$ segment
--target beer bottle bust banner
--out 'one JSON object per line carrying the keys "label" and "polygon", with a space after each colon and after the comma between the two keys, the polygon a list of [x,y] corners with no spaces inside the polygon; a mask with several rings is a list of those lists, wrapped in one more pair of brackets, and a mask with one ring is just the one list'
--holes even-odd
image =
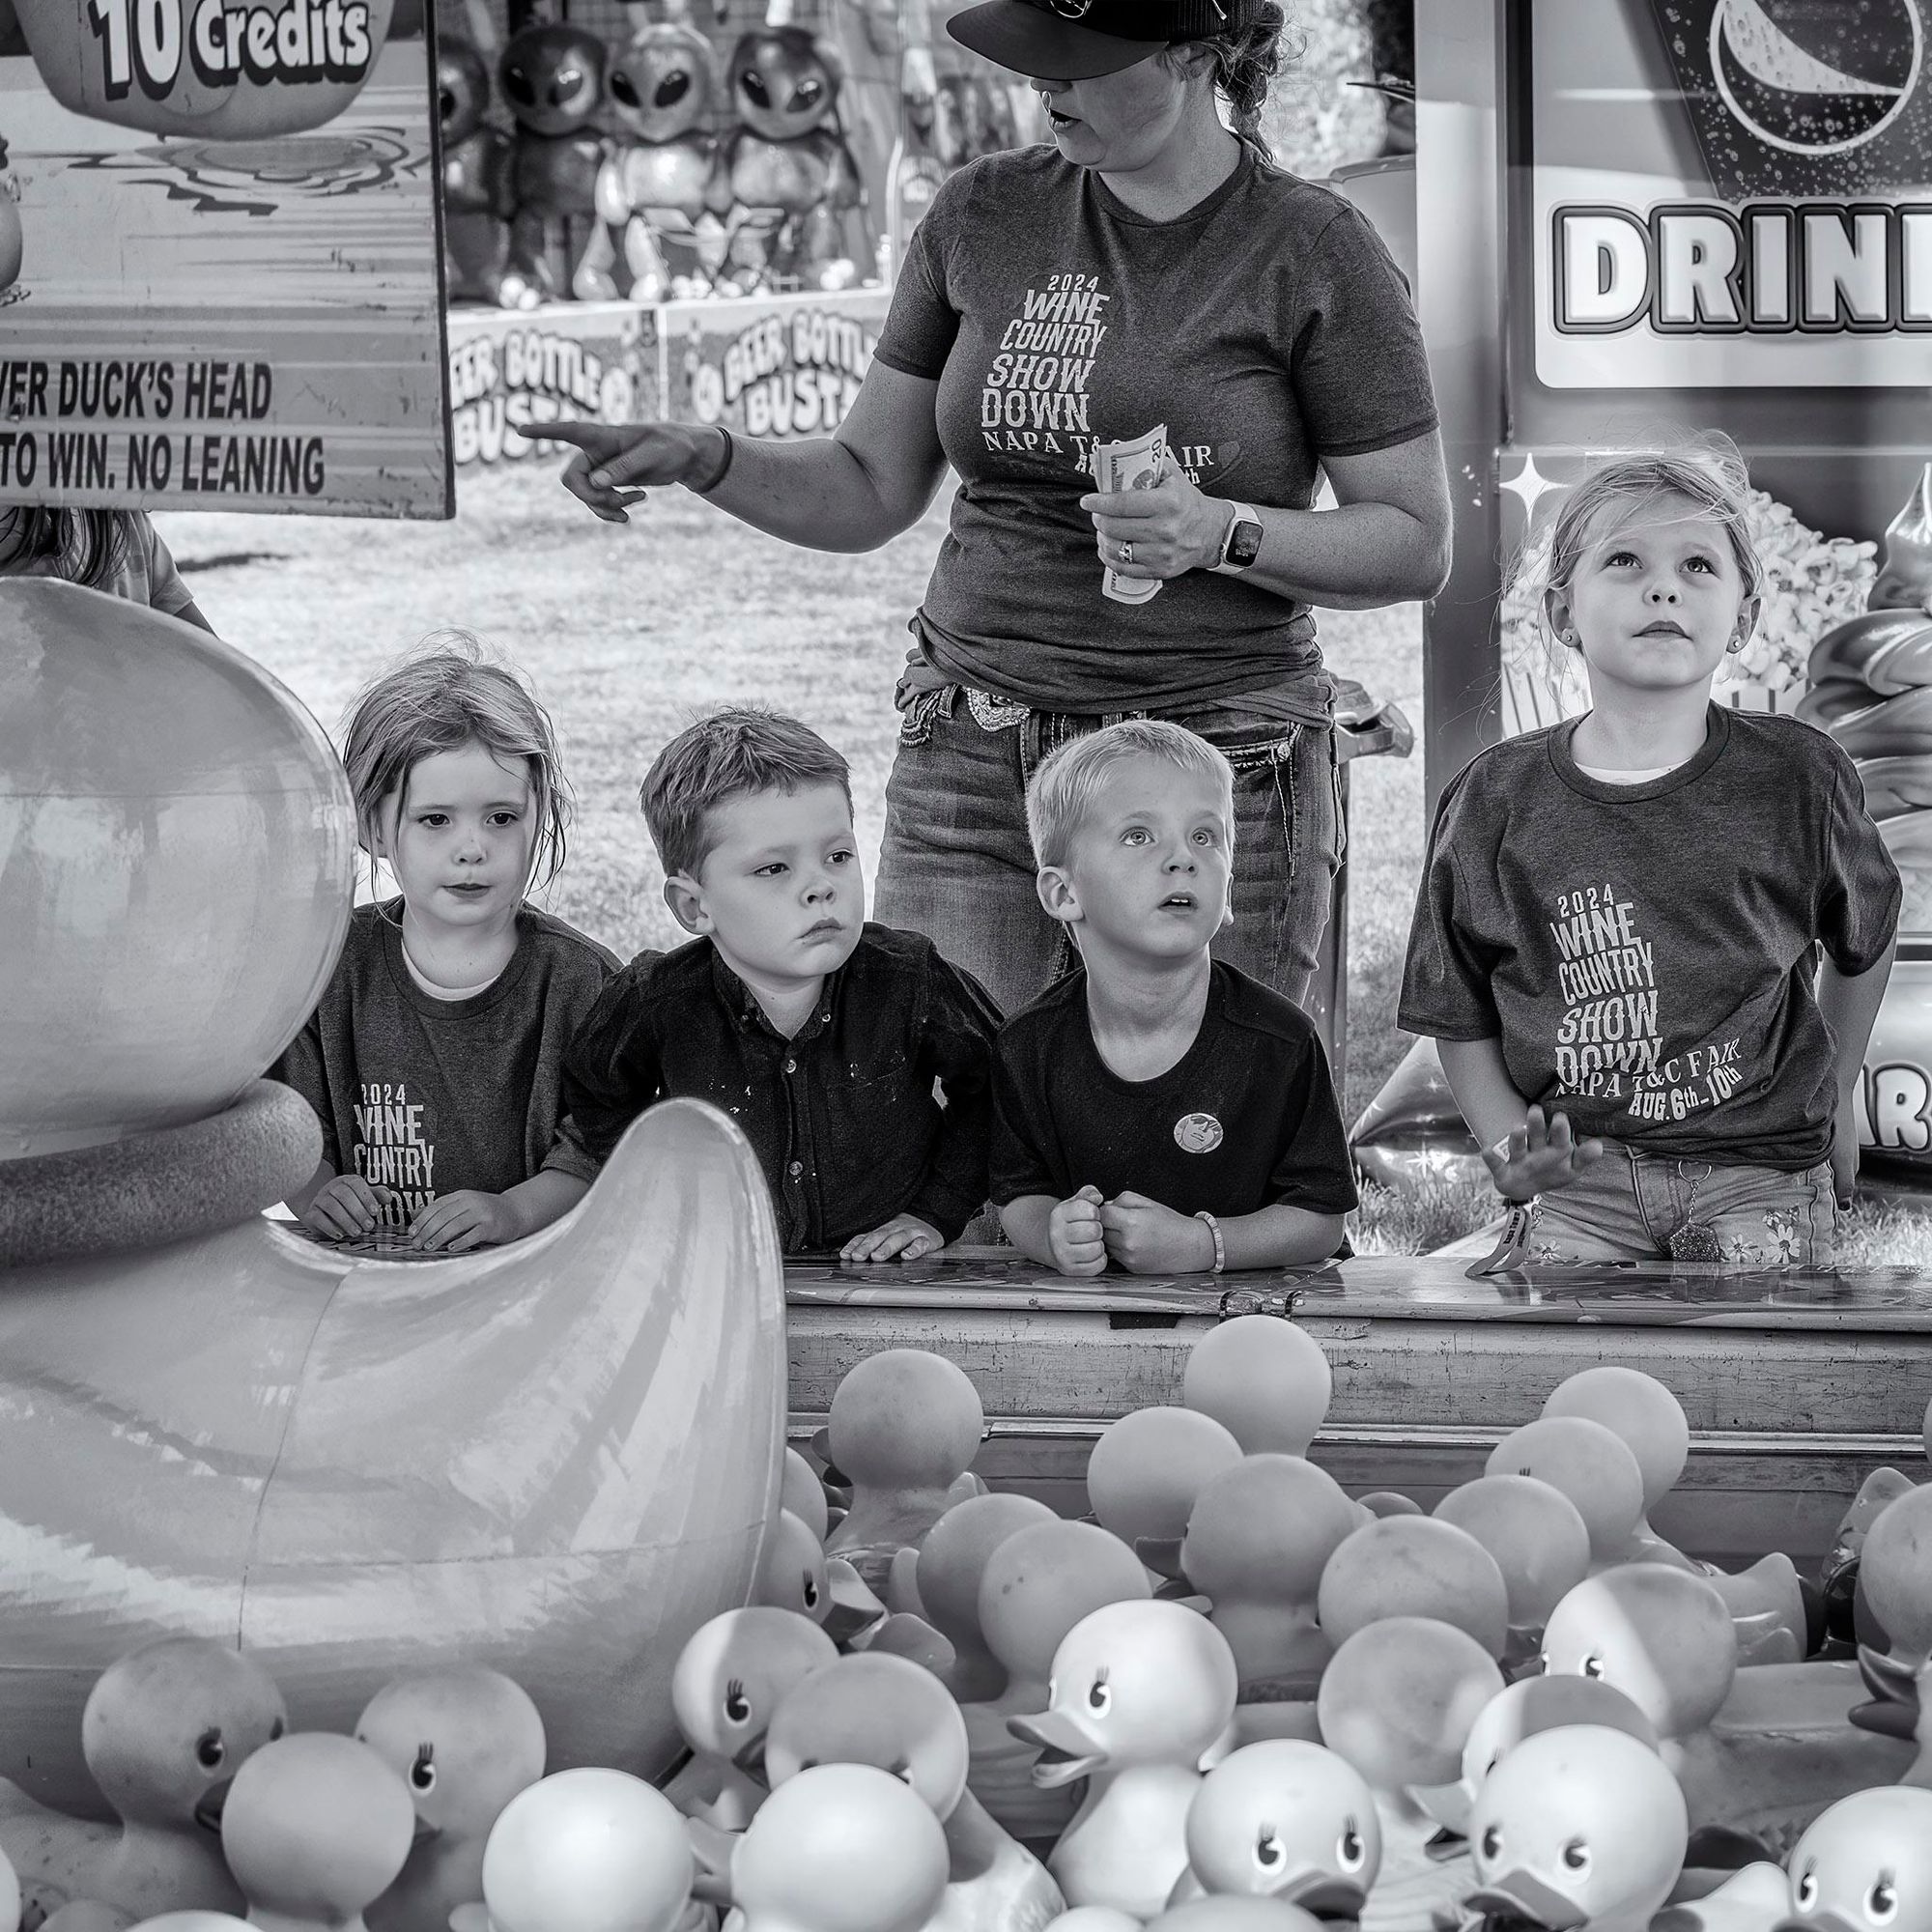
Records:
{"label": "beer bottle bust banner", "polygon": [[435,188],[433,69],[420,0],[0,0],[0,128],[8,168],[0,187],[0,502],[431,516],[452,513]]}
{"label": "beer bottle bust banner", "polygon": [[1535,10],[1534,205],[1537,259],[1537,377],[1553,387],[1883,387],[1922,385],[1932,331],[1932,86],[1927,86],[1924,0],[1655,0],[1647,10],[1556,0]]}

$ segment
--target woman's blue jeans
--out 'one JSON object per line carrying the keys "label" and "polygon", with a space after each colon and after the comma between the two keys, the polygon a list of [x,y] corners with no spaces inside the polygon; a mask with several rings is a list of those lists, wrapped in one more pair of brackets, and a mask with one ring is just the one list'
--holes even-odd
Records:
{"label": "woman's blue jeans", "polygon": [[[878,922],[926,935],[947,957],[975,976],[1004,1011],[1012,1013],[1038,996],[1073,960],[1065,929],[1040,907],[1024,809],[1026,781],[1055,746],[1129,715],[1070,715],[1028,710],[1018,721],[989,729],[977,721],[962,686],[903,693],[899,743],[886,796],[886,824],[873,905]],[[1341,853],[1343,824],[1331,728],[1285,721],[1236,697],[1177,719],[1224,752],[1235,770],[1236,833],[1232,891],[1234,923],[1213,941],[1213,953],[1298,1003],[1314,972]]]}

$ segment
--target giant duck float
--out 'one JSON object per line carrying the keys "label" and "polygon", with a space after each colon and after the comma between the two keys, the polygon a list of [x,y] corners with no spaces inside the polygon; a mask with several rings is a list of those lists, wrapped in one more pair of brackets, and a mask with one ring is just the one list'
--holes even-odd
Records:
{"label": "giant duck float", "polygon": [[753,1154],[730,1122],[698,1102],[668,1103],[637,1123],[580,1208],[538,1236],[500,1250],[405,1264],[299,1239],[259,1213],[313,1168],[318,1141],[295,1096],[256,1077],[303,1019],[347,923],[353,848],[344,778],[320,728],[260,667],[184,623],[87,590],[42,581],[0,585],[0,1771],[43,1803],[100,1811],[78,1752],[80,1712],[93,1680],[112,1659],[158,1633],[202,1634],[255,1655],[284,1690],[295,1726],[347,1729],[379,1687],[404,1667],[487,1662],[525,1685],[542,1712],[553,1768],[594,1763],[661,1772],[678,1747],[669,1679],[683,1641],[711,1615],[745,1601],[780,1488],[784,1420],[783,1307],[779,1245]]}

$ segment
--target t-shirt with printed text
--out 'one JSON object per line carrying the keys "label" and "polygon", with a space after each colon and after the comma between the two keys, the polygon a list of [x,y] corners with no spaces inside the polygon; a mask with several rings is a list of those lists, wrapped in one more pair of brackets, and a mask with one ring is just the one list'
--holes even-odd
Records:
{"label": "t-shirt with printed text", "polygon": [[1711,706],[1705,745],[1691,760],[1641,784],[1609,783],[1587,776],[1570,755],[1575,721],[1515,738],[1482,752],[1443,792],[1434,826],[1406,964],[1398,1024],[1411,1033],[1457,1041],[1499,1037],[1509,1077],[1525,1101],[1567,1114],[1578,1133],[1614,1138],[1648,1152],[1800,1172],[1829,1155],[1836,1108],[1836,1048],[1814,998],[1815,944],[1849,977],[1874,966],[1895,931],[1899,875],[1867,813],[1856,767],[1833,740],[1799,721]]}
{"label": "t-shirt with printed text", "polygon": [[337,1174],[352,1173],[396,1192],[395,1219],[405,1223],[433,1198],[469,1188],[498,1194],[551,1166],[581,1172],[562,1114],[562,1064],[571,1039],[618,962],[607,949],[564,923],[526,905],[518,914],[518,946],[504,971],[481,992],[457,1000],[440,1000],[414,983],[402,944],[400,900],[355,908],[342,955],[316,1010],[269,1073],[307,1098],[323,1125],[325,1157]]}
{"label": "t-shirt with printed text", "polygon": [[1264,506],[1307,508],[1321,459],[1389,447],[1430,432],[1436,419],[1421,337],[1400,273],[1368,221],[1338,194],[1277,170],[1245,142],[1234,173],[1184,216],[1157,223],[1134,213],[1093,172],[1041,146],[986,156],[951,175],[914,233],[874,357],[897,371],[937,382],[936,427],[961,485],[917,623],[935,668],[948,677],[1043,709],[1183,708],[1306,675],[1319,691],[1308,716],[1326,715],[1312,611],[1242,579],[1197,570],[1166,581],[1157,596],[1138,606],[1105,600],[1092,520],[1078,499],[1091,491],[1094,442],[1133,439],[1165,422],[1172,458],[1208,496]]}

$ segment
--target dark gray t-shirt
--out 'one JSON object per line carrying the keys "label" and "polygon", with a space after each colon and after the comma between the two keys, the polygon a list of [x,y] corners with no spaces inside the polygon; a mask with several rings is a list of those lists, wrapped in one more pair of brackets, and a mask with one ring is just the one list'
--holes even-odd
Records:
{"label": "dark gray t-shirt", "polygon": [[1311,611],[1237,578],[1191,571],[1138,607],[1105,600],[1093,523],[1077,500],[1092,490],[1093,442],[1135,439],[1164,421],[1174,460],[1212,497],[1306,509],[1321,459],[1394,446],[1430,431],[1437,420],[1419,331],[1401,275],[1368,221],[1339,195],[1273,168],[1246,145],[1231,178],[1179,220],[1154,223],[1125,208],[1096,174],[1041,146],[984,157],[951,175],[915,233],[875,354],[890,368],[938,382],[938,435],[961,484],[919,619],[931,659],[947,676],[1040,708],[1065,710],[1180,709],[1320,670]]}
{"label": "dark gray t-shirt", "polygon": [[1487,749],[1446,788],[1438,806],[1407,954],[1398,1023],[1412,1033],[1458,1041],[1499,1037],[1511,1081],[1528,1101],[1567,1113],[1579,1132],[1615,1138],[1650,1152],[1801,1171],[1829,1155],[1835,1110],[1835,1045],[1813,996],[1815,942],[1848,977],[1875,965],[1895,930],[1900,878],[1865,808],[1856,766],[1829,737],[1795,720],[1711,707],[1705,747],[1685,766],[1628,787],[1589,779],[1569,754],[1574,721]]}
{"label": "dark gray t-shirt", "polygon": [[517,950],[501,975],[480,994],[447,1002],[424,992],[411,977],[401,945],[399,901],[355,909],[340,960],[316,1011],[269,1073],[308,1099],[323,1126],[325,1157],[338,1174],[355,1173],[399,1193],[399,1219],[404,1222],[435,1197],[469,1188],[497,1194],[552,1165],[588,1179],[597,1170],[562,1128],[561,1067],[572,1037],[618,962],[607,949],[562,922],[526,905],[519,914]]}

